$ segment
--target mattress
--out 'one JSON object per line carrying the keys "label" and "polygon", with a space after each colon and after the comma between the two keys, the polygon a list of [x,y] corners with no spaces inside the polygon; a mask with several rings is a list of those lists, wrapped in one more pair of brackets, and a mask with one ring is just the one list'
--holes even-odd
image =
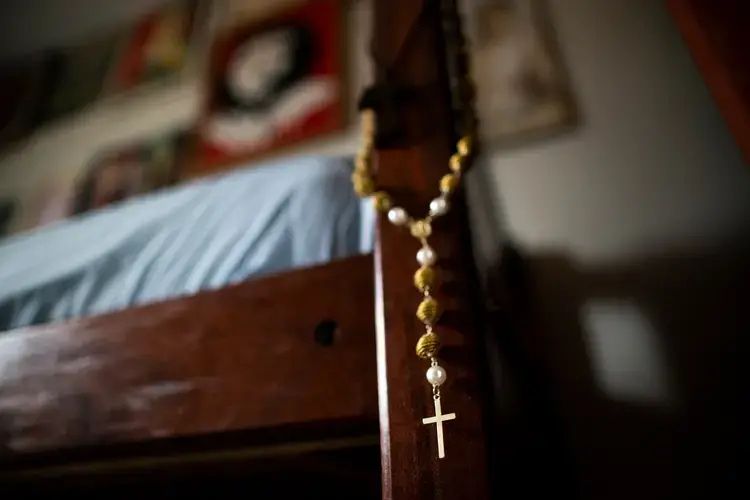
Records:
{"label": "mattress", "polygon": [[113,311],[137,305],[191,294],[294,268],[308,266],[371,251],[374,215],[371,209],[354,195],[350,187],[351,164],[347,159],[311,157],[268,164],[199,181],[138,198],[0,242],[0,331],[9,329]]}

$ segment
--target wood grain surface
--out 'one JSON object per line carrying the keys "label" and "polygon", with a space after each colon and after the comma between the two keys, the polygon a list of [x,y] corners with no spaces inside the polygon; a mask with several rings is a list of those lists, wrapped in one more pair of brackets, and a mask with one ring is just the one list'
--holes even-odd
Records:
{"label": "wood grain surface", "polygon": [[[209,436],[230,431],[282,428],[279,439],[326,438],[326,428],[333,435],[339,422],[377,423],[372,259],[368,254],[187,297],[93,318],[14,331],[0,337],[0,460],[36,452],[147,441],[188,436]],[[339,324],[329,347],[316,342],[315,327],[326,319]],[[293,430],[314,428],[309,435]]]}
{"label": "wood grain surface", "polygon": [[[383,485],[383,498],[388,499],[480,499],[488,497],[484,419],[484,396],[480,374],[482,363],[474,318],[477,292],[465,204],[460,193],[452,203],[452,214],[435,222],[430,243],[437,251],[444,284],[435,296],[445,305],[446,311],[437,329],[444,343],[440,356],[449,378],[442,391],[443,411],[457,413],[456,420],[445,423],[446,458],[438,460],[435,429],[422,425],[422,418],[434,415],[431,389],[425,378],[427,363],[415,355],[415,345],[424,329],[414,315],[421,296],[412,285],[412,275],[418,267],[416,259],[419,243],[405,231],[394,227],[381,218],[378,225],[376,251],[377,343]],[[417,100],[398,109],[399,116],[408,131],[410,147],[377,151],[377,182],[415,217],[424,217],[431,199],[439,194],[438,187],[440,177],[448,172],[448,159],[455,143],[452,131],[447,74],[441,64],[440,17],[433,16],[411,36],[407,36],[424,3],[420,0],[378,0],[375,11],[374,50],[381,61],[393,61],[406,39],[411,40],[393,74],[399,84],[415,85],[419,90]]]}

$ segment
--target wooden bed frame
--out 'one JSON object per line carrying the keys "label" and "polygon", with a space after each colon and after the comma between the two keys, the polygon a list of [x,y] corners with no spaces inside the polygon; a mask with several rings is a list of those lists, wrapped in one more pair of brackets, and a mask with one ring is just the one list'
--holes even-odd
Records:
{"label": "wooden bed frame", "polygon": [[[41,484],[53,491],[72,485],[108,489],[114,495],[134,477],[177,478],[186,483],[198,471],[239,471],[247,477],[278,479],[268,489],[292,487],[285,472],[276,477],[271,470],[291,471],[299,488],[314,487],[323,475],[344,488],[359,488],[342,498],[479,499],[490,497],[489,464],[498,457],[488,453],[493,435],[487,433],[495,377],[489,377],[486,352],[484,302],[475,272],[464,200],[459,194],[454,211],[437,225],[434,244],[447,275],[440,297],[448,306],[441,332],[445,346],[441,354],[452,379],[445,396],[460,415],[446,434],[447,459],[438,460],[432,433],[419,423],[432,407],[423,361],[414,355],[414,346],[422,331],[414,313],[419,296],[411,287],[417,243],[398,229],[379,221],[374,253],[165,302],[101,316],[10,332],[0,338],[0,482],[25,488]],[[408,36],[423,7],[423,0],[376,0],[374,4],[374,51],[385,60],[393,60],[407,37],[411,41],[392,77],[419,90],[417,97],[397,109],[407,145],[377,152],[378,181],[411,212],[427,206],[445,169],[455,138],[446,51],[463,42],[454,35],[458,16],[455,0],[428,0],[440,7]]]}
{"label": "wooden bed frame", "polygon": [[[574,494],[573,476],[557,428],[554,408],[545,397],[544,371],[534,350],[534,325],[527,320],[522,274],[512,251],[504,254],[505,278],[490,279],[494,307],[485,312],[474,268],[465,205],[459,195],[453,212],[437,225],[434,245],[448,274],[440,299],[449,305],[441,331],[446,345],[441,357],[451,375],[446,397],[460,416],[446,434],[447,459],[438,460],[431,433],[419,424],[431,403],[424,379],[425,364],[413,354],[422,329],[413,315],[418,298],[411,285],[417,243],[401,231],[379,221],[374,253],[178,299],[103,316],[9,332],[0,338],[0,493],[11,499],[16,486],[28,497],[36,488],[57,497],[64,491],[105,493],[108,499],[193,488],[251,484],[253,497],[289,498],[293,494],[314,498],[485,499],[502,489],[503,498]],[[454,69],[446,68],[447,53],[461,48],[462,40],[454,35],[458,17],[454,0],[426,0],[440,6],[440,14],[411,31],[424,0],[374,0],[374,52],[385,61],[393,60],[407,38],[411,40],[392,76],[399,84],[419,87],[418,97],[395,110],[406,136],[406,146],[377,152],[378,180],[411,211],[427,206],[455,141],[450,88]],[[705,1],[667,2],[743,150],[748,154],[747,62],[727,39],[746,40],[746,32],[736,25],[738,4],[727,2],[709,10]]]}

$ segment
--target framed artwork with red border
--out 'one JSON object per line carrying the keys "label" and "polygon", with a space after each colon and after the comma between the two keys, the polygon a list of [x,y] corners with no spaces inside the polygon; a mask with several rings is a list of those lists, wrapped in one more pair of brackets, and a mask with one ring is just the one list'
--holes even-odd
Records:
{"label": "framed artwork with red border", "polygon": [[242,161],[248,161],[339,130],[344,127],[342,81],[343,65],[341,4],[339,0],[315,0],[298,5],[270,18],[238,26],[218,36],[212,47],[207,94],[197,133],[196,160],[187,176],[193,176],[221,169]]}
{"label": "framed artwork with red border", "polygon": [[145,83],[157,81],[177,75],[185,69],[194,50],[205,12],[205,3],[201,0],[172,0],[165,5],[148,13],[137,20],[113,63],[106,86],[108,92],[126,91]]}

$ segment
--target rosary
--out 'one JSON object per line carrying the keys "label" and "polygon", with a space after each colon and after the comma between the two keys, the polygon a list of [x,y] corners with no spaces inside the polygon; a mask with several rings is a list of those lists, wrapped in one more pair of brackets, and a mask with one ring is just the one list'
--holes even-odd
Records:
{"label": "rosary", "polygon": [[[383,119],[376,113],[373,92],[382,92],[394,97],[393,87],[386,83],[381,87],[370,88],[361,101],[362,144],[355,161],[355,170],[352,176],[354,191],[361,197],[371,197],[375,208],[379,213],[386,214],[389,221],[396,226],[407,228],[411,236],[419,240],[422,246],[415,256],[419,266],[414,275],[414,285],[423,297],[416,310],[416,317],[423,323],[425,331],[416,344],[416,355],[430,362],[425,376],[432,389],[435,415],[422,419],[423,425],[436,424],[438,458],[445,458],[443,431],[443,422],[456,419],[456,413],[443,414],[441,406],[441,387],[447,379],[447,372],[438,362],[437,355],[440,348],[440,339],[434,328],[441,314],[441,307],[432,295],[438,284],[437,254],[427,241],[432,233],[432,222],[450,210],[450,198],[457,188],[462,174],[468,167],[474,154],[473,147],[474,114],[471,106],[472,90],[464,64],[459,87],[464,90],[459,97],[462,107],[467,116],[464,121],[469,124],[456,145],[456,151],[448,160],[450,171],[441,178],[439,185],[440,195],[430,202],[428,214],[422,219],[414,218],[402,208],[394,205],[392,198],[387,192],[377,189],[372,175],[371,160],[375,146],[378,118]],[[461,49],[454,57],[465,63],[465,55]],[[449,67],[459,65],[454,61],[449,61]],[[392,135],[393,131],[389,130],[386,135]],[[454,38],[461,37],[460,31]]]}

